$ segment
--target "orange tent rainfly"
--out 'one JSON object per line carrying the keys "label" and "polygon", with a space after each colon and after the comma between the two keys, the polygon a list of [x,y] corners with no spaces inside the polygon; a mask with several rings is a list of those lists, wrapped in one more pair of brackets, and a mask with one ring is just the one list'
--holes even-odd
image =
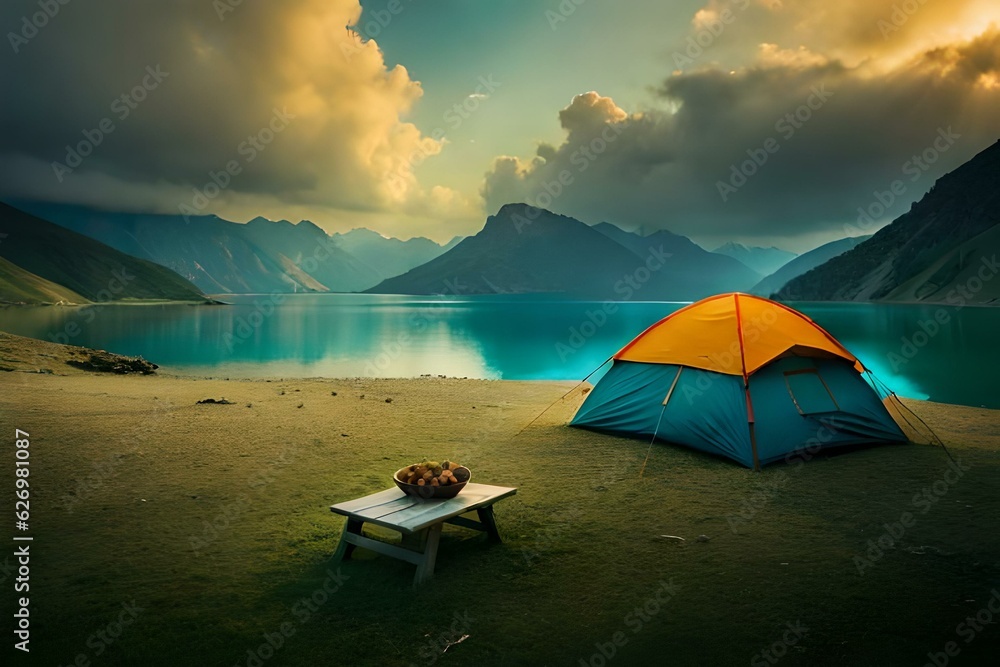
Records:
{"label": "orange tent rainfly", "polygon": [[648,436],[729,457],[752,468],[783,458],[798,450],[880,442],[906,442],[906,437],[889,414],[875,390],[863,379],[864,365],[835,338],[802,313],[774,301],[746,294],[732,293],[710,297],[685,307],[652,325],[614,355],[612,367],[598,383],[572,421],[576,426]]}

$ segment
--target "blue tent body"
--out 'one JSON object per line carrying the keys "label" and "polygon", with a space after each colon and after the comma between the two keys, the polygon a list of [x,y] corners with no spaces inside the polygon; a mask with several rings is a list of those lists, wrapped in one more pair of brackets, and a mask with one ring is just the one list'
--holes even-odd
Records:
{"label": "blue tent body", "polygon": [[[850,445],[907,442],[905,435],[889,413],[876,391],[865,381],[858,369],[860,363],[844,349],[845,358],[794,345],[775,359],[761,364],[752,374],[733,374],[678,364],[626,360],[628,346],[616,355],[609,371],[601,378],[571,421],[571,425],[605,431],[654,438],[729,458],[751,468],[793,457],[793,453]],[[668,338],[651,353],[671,345]]]}
{"label": "blue tent body", "polygon": [[[742,378],[681,366],[617,361],[590,394],[570,424],[599,430],[652,437],[655,431],[657,439],[728,457],[746,466],[755,468]],[[849,363],[840,360],[787,357],[768,365],[755,374],[749,387],[755,416],[755,436],[760,466],[779,461],[800,450],[814,451],[838,446],[907,441],[904,435],[875,392]],[[680,372],[673,395],[665,408],[663,404],[665,394]]]}

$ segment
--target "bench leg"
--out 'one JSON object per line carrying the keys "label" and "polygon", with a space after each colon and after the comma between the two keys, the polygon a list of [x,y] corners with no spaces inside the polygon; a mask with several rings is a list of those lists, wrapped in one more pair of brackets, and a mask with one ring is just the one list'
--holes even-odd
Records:
{"label": "bench leg", "polygon": [[496,524],[492,505],[478,510],[478,517],[490,540],[497,542],[503,542],[500,535]]}
{"label": "bench leg", "polygon": [[348,519],[343,532],[336,552],[334,556],[334,561],[349,560],[357,545],[349,541],[349,535],[355,535],[360,536],[362,533],[363,521],[352,519]]}
{"label": "bench leg", "polygon": [[433,576],[438,548],[442,529],[442,524],[438,523],[424,530],[425,537],[420,540],[424,543],[423,555],[423,559],[418,563],[414,579],[414,587],[428,580]]}
{"label": "bench leg", "polygon": [[401,547],[417,553],[423,553],[426,545],[428,531],[425,529],[414,533],[401,533],[401,538],[400,545]]}

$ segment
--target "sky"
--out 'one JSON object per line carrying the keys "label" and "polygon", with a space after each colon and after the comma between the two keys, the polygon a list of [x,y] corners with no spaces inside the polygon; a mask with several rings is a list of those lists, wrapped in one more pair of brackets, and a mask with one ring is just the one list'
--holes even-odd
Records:
{"label": "sky", "polygon": [[289,0],[275,4],[233,0],[108,0],[98,3],[9,0],[0,7],[0,78],[6,98],[0,109],[0,198],[72,202],[113,210],[190,214],[211,213],[240,222],[256,217],[313,221],[332,232],[364,226],[400,238],[427,236],[440,242],[476,232],[503,203],[523,201],[594,224],[604,220],[641,233],[668,228],[711,248],[730,240],[802,251],[837,238],[872,232],[909,208],[940,176],[1000,139],[1000,3],[990,0],[682,0],[670,3],[597,0]]}

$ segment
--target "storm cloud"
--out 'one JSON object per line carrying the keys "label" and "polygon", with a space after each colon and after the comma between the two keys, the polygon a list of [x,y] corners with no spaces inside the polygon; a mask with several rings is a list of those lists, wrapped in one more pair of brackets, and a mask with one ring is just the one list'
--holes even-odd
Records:
{"label": "storm cloud", "polygon": [[[878,221],[886,221],[903,212],[942,175],[1000,138],[1000,31],[990,27],[979,36],[917,51],[902,58],[849,58],[841,46],[842,57],[830,57],[803,45],[790,50],[769,42],[758,44],[749,64],[731,69],[701,62],[684,71],[675,70],[655,88],[655,103],[645,110],[627,111],[595,91],[576,97],[559,115],[565,138],[560,144],[540,143],[531,159],[501,155],[487,174],[480,192],[489,211],[505,202],[523,200],[592,222],[606,220],[648,231],[665,228],[710,242],[739,238],[772,240],[783,237],[831,238],[874,231],[872,227],[850,230],[845,228],[871,209]],[[884,5],[865,10],[876,33],[850,26],[851,39],[840,42],[860,51],[865,44],[883,40],[876,23]],[[904,186],[884,212],[872,205],[896,181]],[[909,30],[923,22],[914,15],[897,28]],[[776,32],[794,21],[785,17],[776,22]],[[696,31],[706,18],[701,12],[691,28]]]}
{"label": "storm cloud", "polygon": [[441,150],[442,144],[403,119],[423,93],[403,66],[387,68],[376,43],[363,40],[346,26],[357,23],[361,10],[357,0],[294,0],[278,3],[190,0],[168,2],[114,0],[101,3],[51,3],[58,11],[46,19],[36,1],[5,2],[0,13],[0,26],[4,27],[3,84],[7,100],[0,110],[0,171],[4,196],[68,200],[122,208],[133,207],[171,212],[198,199],[196,191],[216,193],[210,183],[225,184],[210,202],[212,211],[235,205],[250,213],[327,207],[350,211],[422,211],[446,217],[455,193],[420,187],[413,167]]}

